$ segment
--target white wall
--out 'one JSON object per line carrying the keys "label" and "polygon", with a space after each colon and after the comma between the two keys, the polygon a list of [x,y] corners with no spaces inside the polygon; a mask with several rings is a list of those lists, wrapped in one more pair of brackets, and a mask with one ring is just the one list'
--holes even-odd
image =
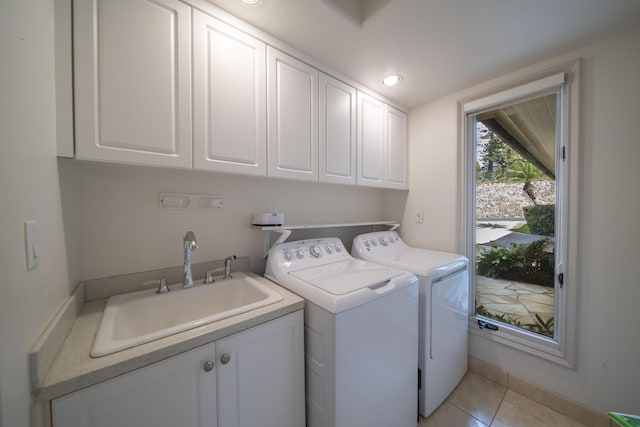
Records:
{"label": "white wall", "polygon": [[[403,232],[411,244],[445,250],[460,249],[460,202],[457,99],[507,80],[502,78],[425,105],[411,112],[411,193],[378,190],[168,170],[63,162],[59,166],[55,156],[55,123],[53,33],[53,1],[6,0],[0,18],[0,94],[0,220],[0,426],[20,427],[30,425],[30,394],[26,352],[78,280],[181,264],[181,239],[187,228],[195,231],[202,248],[194,253],[194,262],[225,257],[231,253],[251,256],[252,269],[260,271],[262,233],[247,228],[253,211],[284,211],[288,223],[360,221],[397,218],[406,204]],[[640,283],[636,275],[637,219],[640,146],[637,135],[640,63],[639,31],[517,73],[521,75],[580,55],[586,58],[583,79],[583,181],[580,190],[583,212],[580,224],[583,242],[580,265],[578,364],[576,370],[569,370],[473,336],[469,350],[475,356],[602,411],[617,410],[640,413],[638,396],[640,347],[637,330]],[[223,195],[226,207],[216,212],[169,212],[156,209],[158,191],[180,191]],[[25,270],[23,228],[24,220],[38,221],[41,245],[41,265],[30,273]],[[412,223],[414,209],[425,209],[425,224]],[[34,411],[33,425],[39,425],[40,415]]]}
{"label": "white wall", "polygon": [[[54,66],[53,43],[53,2],[45,0],[24,1],[20,0],[3,1],[0,16],[0,198],[0,361],[0,425],[10,427],[30,426],[30,387],[27,360],[28,350],[70,292],[74,278],[70,278],[66,250],[55,142]],[[30,272],[26,272],[24,233],[23,228],[25,220],[35,220],[38,224],[41,248],[40,266]],[[42,413],[34,410],[34,426],[41,421]]]}
{"label": "white wall", "polygon": [[[301,182],[289,180],[248,177],[222,174],[82,162],[78,170],[79,194],[79,267],[81,280],[182,265],[183,258],[182,239],[187,230],[194,231],[200,247],[191,254],[194,263],[225,258],[230,255],[249,256],[251,269],[259,273],[264,272],[264,261],[262,257],[263,232],[250,228],[253,212],[284,212],[286,224],[311,224],[356,222],[381,220],[382,190],[349,186]],[[196,194],[215,194],[223,197],[223,208],[203,211],[162,210],[158,208],[158,196],[160,192],[180,192]]]}
{"label": "white wall", "polygon": [[[640,146],[638,128],[640,89],[640,31],[636,31],[551,60],[438,100],[413,110],[410,115],[411,159],[411,189],[407,201],[402,235],[409,241],[420,246],[446,250],[462,249],[461,228],[462,197],[459,174],[458,101],[509,81],[575,58],[584,58],[582,73],[580,163],[582,177],[579,190],[581,251],[579,255],[578,306],[578,356],[576,370],[568,369],[474,335],[470,339],[470,354],[600,411],[614,410],[640,414],[640,366],[640,336],[638,332],[640,293],[640,281],[637,268],[639,233],[638,227],[640,168]],[[413,209],[423,207],[425,211],[425,224],[412,223]]]}

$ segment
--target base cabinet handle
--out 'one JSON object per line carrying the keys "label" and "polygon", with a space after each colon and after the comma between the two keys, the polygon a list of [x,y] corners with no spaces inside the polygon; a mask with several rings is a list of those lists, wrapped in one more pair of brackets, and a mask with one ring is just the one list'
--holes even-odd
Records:
{"label": "base cabinet handle", "polygon": [[203,368],[205,372],[209,372],[213,370],[214,368],[214,362],[212,361],[206,361],[203,366]]}
{"label": "base cabinet handle", "polygon": [[231,357],[230,355],[225,353],[221,357],[221,362],[222,364],[226,364],[230,362]]}

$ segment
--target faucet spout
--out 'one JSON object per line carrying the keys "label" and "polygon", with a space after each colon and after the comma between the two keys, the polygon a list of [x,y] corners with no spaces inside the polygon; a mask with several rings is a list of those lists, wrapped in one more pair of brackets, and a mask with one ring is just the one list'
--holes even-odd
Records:
{"label": "faucet spout", "polygon": [[236,255],[233,255],[226,258],[224,264],[224,276],[223,280],[228,280],[232,279],[231,270],[231,261],[237,259]]}
{"label": "faucet spout", "polygon": [[191,267],[191,251],[198,249],[198,245],[194,234],[192,231],[188,231],[183,239],[184,251],[183,283],[183,288],[191,287],[194,285],[192,276]]}

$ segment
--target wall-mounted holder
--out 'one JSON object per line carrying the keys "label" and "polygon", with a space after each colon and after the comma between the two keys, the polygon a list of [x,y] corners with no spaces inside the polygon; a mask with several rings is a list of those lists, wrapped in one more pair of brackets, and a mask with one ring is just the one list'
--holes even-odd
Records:
{"label": "wall-mounted holder", "polygon": [[[375,221],[373,222],[348,223],[332,224],[298,225],[268,226],[251,226],[251,228],[265,231],[264,232],[263,249],[263,256],[266,258],[271,247],[285,242],[286,240],[291,234],[293,230],[312,229],[328,228],[349,227],[369,226],[386,225],[391,227],[390,230],[395,230],[401,225],[395,221]],[[270,232],[280,233],[280,235],[275,242],[271,244]]]}
{"label": "wall-mounted holder", "polygon": [[186,210],[200,210],[217,209],[223,207],[223,200],[221,196],[214,195],[194,194],[172,193],[159,193],[158,200],[158,205],[160,209]]}

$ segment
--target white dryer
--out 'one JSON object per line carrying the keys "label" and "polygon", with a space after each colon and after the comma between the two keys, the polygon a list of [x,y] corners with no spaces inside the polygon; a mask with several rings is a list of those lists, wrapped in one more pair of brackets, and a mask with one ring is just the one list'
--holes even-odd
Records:
{"label": "white dryer", "polygon": [[461,255],[409,247],[394,230],[364,234],[354,237],[352,252],[354,257],[416,274],[419,278],[419,361],[420,377],[419,410],[422,415],[428,416],[440,405],[457,385],[467,370],[468,326],[468,259]]}
{"label": "white dryer", "polygon": [[417,413],[418,363],[418,279],[414,274],[352,258],[337,237],[283,243],[270,248],[265,276],[273,281],[305,298],[306,415],[308,427],[352,427],[357,426],[380,427],[415,427]]}

